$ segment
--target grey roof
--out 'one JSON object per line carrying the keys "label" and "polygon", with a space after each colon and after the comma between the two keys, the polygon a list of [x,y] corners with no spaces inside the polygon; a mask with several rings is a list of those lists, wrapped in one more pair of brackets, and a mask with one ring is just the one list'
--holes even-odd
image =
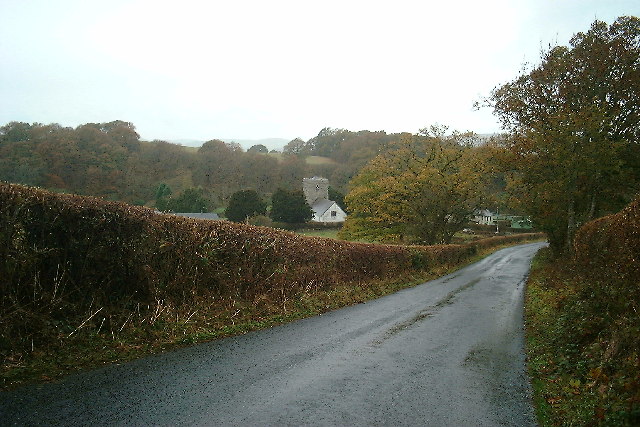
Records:
{"label": "grey roof", "polygon": [[214,220],[218,220],[220,219],[217,213],[173,213],[173,215],[181,216],[183,217],[199,219]]}
{"label": "grey roof", "polygon": [[324,199],[321,198],[316,200],[311,207],[316,216],[320,216],[324,214],[335,202],[330,200]]}
{"label": "grey roof", "polygon": [[482,216],[494,216],[495,214],[489,210],[487,209],[480,209],[482,210],[477,210],[475,213],[475,215]]}

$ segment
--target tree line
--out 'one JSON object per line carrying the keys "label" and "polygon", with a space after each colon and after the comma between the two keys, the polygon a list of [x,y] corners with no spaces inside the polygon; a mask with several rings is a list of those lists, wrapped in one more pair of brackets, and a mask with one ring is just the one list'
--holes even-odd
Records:
{"label": "tree line", "polygon": [[[159,201],[162,208],[172,208],[180,197],[192,200],[196,189],[207,202],[207,208],[226,206],[234,192],[250,189],[255,191],[262,197],[269,197],[279,188],[289,191],[300,188],[304,177],[316,175],[327,177],[335,190],[344,193],[350,180],[364,164],[378,153],[381,147],[393,140],[397,135],[366,131],[355,132],[326,128],[309,141],[317,149],[293,150],[299,140],[291,141],[280,154],[268,153],[265,146],[253,146],[245,152],[238,143],[227,143],[215,139],[205,142],[199,149],[184,147],[161,140],[142,141],[133,123],[118,120],[107,123],[89,123],[73,128],[55,124],[12,122],[0,127],[0,180],[84,195],[94,195],[135,204],[155,205]],[[158,187],[164,184],[172,192],[163,198],[157,196]],[[323,156],[325,161],[315,163],[306,160],[308,156]],[[194,190],[185,196],[185,190]]]}
{"label": "tree line", "polygon": [[[596,20],[587,32],[573,35],[569,46],[556,46],[543,53],[540,64],[522,72],[516,79],[495,88],[485,102],[500,119],[506,132],[490,144],[474,144],[472,134],[446,133],[437,127],[423,130],[417,135],[405,135],[367,163],[353,180],[346,200],[351,214],[341,234],[348,238],[365,238],[383,241],[433,244],[450,242],[454,232],[462,229],[470,214],[480,206],[497,206],[496,196],[508,196],[504,205],[515,211],[529,214],[537,227],[547,233],[551,247],[556,255],[572,254],[576,228],[584,222],[619,210],[639,195],[640,187],[640,23],[637,17],[620,17],[611,25]],[[320,152],[332,143],[339,144],[339,132],[328,132],[333,138],[328,145],[309,142],[291,147],[301,151]]]}
{"label": "tree line", "polygon": [[[432,126],[414,134],[347,130],[326,127],[310,140],[293,139],[278,157],[265,152],[267,147],[254,146],[246,152],[237,144],[211,140],[195,151],[162,141],[142,142],[132,123],[120,121],[84,124],[74,129],[54,124],[48,125],[13,122],[0,128],[0,179],[81,194],[88,194],[175,210],[183,206],[198,209],[227,206],[236,192],[251,190],[263,201],[279,191],[299,191],[303,177],[315,175],[328,177],[334,189],[348,194],[345,200],[349,215],[342,236],[387,242],[448,243],[476,208],[493,207],[530,215],[537,228],[547,233],[555,254],[571,252],[575,230],[583,222],[616,211],[630,202],[640,190],[640,25],[637,17],[620,17],[611,25],[596,20],[587,32],[574,35],[569,46],[554,46],[544,52],[538,65],[526,69],[514,80],[496,87],[484,102],[501,120],[505,132],[488,142],[471,133],[450,132],[443,126]],[[314,163],[306,160],[319,155],[328,161]]]}

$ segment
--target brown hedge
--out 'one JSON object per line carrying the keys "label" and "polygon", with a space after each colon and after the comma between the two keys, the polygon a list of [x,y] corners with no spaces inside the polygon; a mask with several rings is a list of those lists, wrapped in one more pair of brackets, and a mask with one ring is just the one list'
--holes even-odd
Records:
{"label": "brown hedge", "polygon": [[475,254],[479,248],[536,238],[541,235],[495,237],[468,245],[414,246],[375,245],[301,236],[287,231],[216,221],[197,220],[156,213],[151,209],[102,200],[98,198],[59,194],[24,186],[0,183],[0,304],[0,353],[7,353],[30,344],[44,342],[62,331],[67,332],[88,314],[100,308],[103,323],[115,317],[122,319],[132,312],[151,313],[160,305],[184,306],[203,295],[217,305],[229,300],[255,301],[261,298],[291,299],[310,292],[329,289],[337,284],[358,283],[395,277],[405,273],[427,271],[435,267],[462,262]]}
{"label": "brown hedge", "polygon": [[629,282],[640,283],[640,197],[619,213],[600,218],[590,222],[581,227],[576,234],[575,245],[575,256],[577,264],[592,273],[600,276],[604,279],[613,278]]}

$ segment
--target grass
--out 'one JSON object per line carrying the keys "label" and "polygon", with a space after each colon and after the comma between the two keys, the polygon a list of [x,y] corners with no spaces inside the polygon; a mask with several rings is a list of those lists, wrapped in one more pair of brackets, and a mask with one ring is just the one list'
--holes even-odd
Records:
{"label": "grass", "polygon": [[[328,157],[318,156],[304,156],[306,163],[310,165],[335,165],[336,163],[334,160]],[[272,157],[276,159],[280,162],[282,162],[286,156],[282,153],[268,153],[268,156]]]}
{"label": "grass", "polygon": [[212,303],[205,298],[196,301],[187,312],[178,312],[167,306],[164,315],[158,317],[150,327],[140,328],[124,324],[118,337],[80,330],[72,336],[59,336],[59,345],[34,350],[28,359],[6,360],[0,375],[0,383],[3,389],[11,389],[29,383],[55,381],[73,372],[111,364],[122,363],[148,355],[168,351],[182,347],[271,327],[373,299],[443,276],[474,262],[505,246],[485,250],[461,265],[437,268],[419,277],[408,274],[394,279],[358,285],[339,285],[324,291],[302,294],[296,299],[287,300],[279,306],[267,300],[250,303],[229,299],[224,309],[214,308]]}
{"label": "grass", "polygon": [[[338,236],[339,230],[337,229],[315,230],[307,229],[303,229],[296,232],[305,236],[322,237],[329,238],[338,239],[337,234]],[[461,232],[457,232],[454,236],[452,243],[459,244],[464,244],[468,243],[488,237],[492,237],[493,235],[470,234]],[[362,240],[358,240],[362,242],[367,242]]]}
{"label": "grass", "polygon": [[311,230],[308,229],[298,230],[298,233],[307,236],[328,238],[337,239],[337,235],[339,231],[338,229]]}
{"label": "grass", "polygon": [[316,156],[307,156],[306,159],[306,163],[310,165],[333,165],[337,163],[332,159],[328,157]]}

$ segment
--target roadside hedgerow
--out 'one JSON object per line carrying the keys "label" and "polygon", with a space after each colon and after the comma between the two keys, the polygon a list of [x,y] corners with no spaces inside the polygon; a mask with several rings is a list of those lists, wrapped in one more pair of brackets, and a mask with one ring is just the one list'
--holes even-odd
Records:
{"label": "roadside hedgerow", "polygon": [[74,339],[92,337],[93,341],[115,340],[134,330],[151,341],[160,339],[157,331],[163,327],[204,336],[217,336],[212,329],[233,330],[240,319],[288,316],[297,301],[340,287],[357,286],[365,288],[377,281],[392,280],[412,274],[418,275],[470,259],[479,247],[540,238],[540,235],[508,236],[466,245],[420,246],[410,247],[359,243],[304,236],[278,229],[227,222],[192,219],[157,213],[150,209],[96,198],[53,193],[37,188],[0,183],[0,351],[4,368],[20,364],[34,353],[58,351]]}

